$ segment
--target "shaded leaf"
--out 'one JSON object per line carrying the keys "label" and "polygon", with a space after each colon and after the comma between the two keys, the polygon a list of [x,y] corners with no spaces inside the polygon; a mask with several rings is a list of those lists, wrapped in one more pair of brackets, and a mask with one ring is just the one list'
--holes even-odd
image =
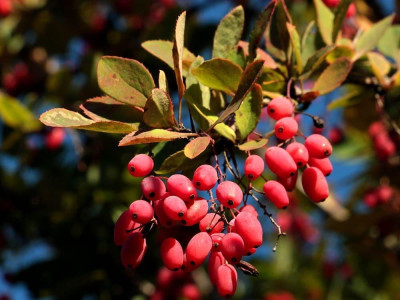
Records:
{"label": "shaded leaf", "polygon": [[321,1],[323,0],[314,0],[317,16],[317,22],[319,31],[321,34],[323,40],[326,44],[327,45],[332,45],[333,25],[334,19],[334,15],[330,9]]}
{"label": "shaded leaf", "polygon": [[114,120],[127,123],[140,123],[143,119],[143,110],[138,108],[138,107],[122,103],[112,98],[107,96],[97,97],[89,99],[80,105],[80,107],[85,114],[91,119],[95,121],[109,121]]}
{"label": "shaded leaf", "polygon": [[341,0],[337,8],[335,13],[333,25],[332,40],[336,41],[337,38],[340,30],[342,28],[343,22],[344,21],[349,7],[352,2],[352,0]]}
{"label": "shaded leaf", "polygon": [[280,73],[274,70],[266,68],[264,68],[262,73],[260,77],[260,81],[262,82],[262,86],[264,91],[283,93],[286,91],[286,81],[284,76]]}
{"label": "shaded leaf", "polygon": [[240,141],[243,141],[256,127],[260,118],[263,100],[262,87],[258,84],[254,84],[254,85],[251,91],[245,98],[239,108],[235,113],[236,127],[239,133],[239,137]]}
{"label": "shaded leaf", "polygon": [[208,157],[208,153],[204,152],[200,155],[193,159],[187,158],[184,153],[184,149],[171,155],[165,159],[161,166],[159,170],[154,172],[159,175],[163,175],[192,169],[206,161]]}
{"label": "shaded leaf", "polygon": [[40,129],[41,125],[31,111],[27,108],[20,102],[16,99],[6,94],[0,93],[0,116],[3,121],[6,125],[11,127],[16,128],[24,132],[29,132],[34,131]]}
{"label": "shaded leaf", "polygon": [[371,65],[372,69],[373,72],[380,82],[382,86],[384,86],[388,83],[385,82],[384,76],[386,76],[389,72],[391,68],[391,64],[386,59],[384,56],[378,53],[374,52],[370,52],[366,54]]}
{"label": "shaded leaf", "polygon": [[295,26],[289,23],[286,23],[286,26],[289,33],[290,39],[291,44],[293,49],[296,60],[296,62],[298,74],[301,74],[303,70],[303,66],[301,56],[301,47],[300,38]]}
{"label": "shaded leaf", "polygon": [[185,146],[184,151],[184,155],[188,158],[192,159],[196,157],[206,150],[211,141],[211,139],[207,136],[203,137],[198,137],[192,140]]}
{"label": "shaded leaf", "polygon": [[391,15],[376,23],[368,30],[361,35],[355,42],[355,50],[354,61],[360,57],[368,52],[372,50],[376,47],[378,43],[392,23],[394,17],[395,16]]}
{"label": "shaded leaf", "polygon": [[354,50],[351,47],[343,45],[338,45],[330,52],[329,53],[326,58],[327,63],[331,64],[332,63],[339,58],[346,57],[350,59],[351,60],[352,59],[354,54]]}
{"label": "shaded leaf", "polygon": [[328,110],[331,110],[357,104],[363,101],[365,101],[373,97],[374,93],[372,89],[366,89],[363,87],[359,85],[352,84],[348,84],[344,86],[343,87],[344,92],[343,93],[344,95],[336,99],[329,103],[328,108]]}
{"label": "shaded leaf", "polygon": [[40,117],[40,121],[44,124],[48,126],[57,127],[63,127],[103,132],[112,133],[128,133],[134,131],[138,129],[138,124],[131,124],[115,121],[94,121],[86,118],[80,114],[76,112],[70,111],[66,109],[60,108],[56,108],[45,112]]}
{"label": "shaded leaf", "polygon": [[235,95],[231,101],[228,106],[221,114],[218,119],[211,127],[212,128],[219,123],[224,122],[226,118],[239,109],[240,106],[243,100],[250,91],[253,85],[256,81],[260,75],[263,67],[263,60],[256,60],[255,62],[249,63],[244,71],[241,76],[239,86]]}
{"label": "shaded leaf", "polygon": [[263,147],[267,144],[268,140],[263,138],[264,139],[256,140],[252,140],[242,144],[238,146],[239,149],[243,151],[249,151],[258,149]]}
{"label": "shaded leaf", "polygon": [[[174,64],[172,55],[173,43],[174,42],[162,40],[151,40],[145,42],[141,44],[144,49],[164,62],[174,70]],[[182,60],[183,76],[186,76],[188,70],[193,61],[196,59],[196,56],[187,49],[185,48],[183,49]]]}
{"label": "shaded leaf", "polygon": [[174,66],[175,75],[177,83],[178,88],[179,100],[184,96],[185,86],[183,80],[183,58],[184,40],[184,36],[186,16],[186,11],[184,11],[178,18],[175,29],[175,35],[173,47],[172,51]]}
{"label": "shaded leaf", "polygon": [[299,100],[300,103],[304,103],[311,102],[316,99],[319,95],[319,92],[317,91],[309,91],[311,92],[306,92],[302,94]]}
{"label": "shaded leaf", "polygon": [[[256,51],[256,59],[260,59],[264,60],[264,67],[274,69],[276,69],[278,66],[272,57],[263,50],[259,48],[257,48]],[[249,50],[249,43],[244,41],[239,41],[238,46],[242,48],[244,51],[245,55],[249,56],[248,48]]]}
{"label": "shaded leaf", "polygon": [[221,21],[217,28],[214,36],[212,57],[228,58],[229,54],[235,47],[239,41],[242,34],[243,29],[244,25],[244,11],[242,6],[237,6],[226,15]]}
{"label": "shaded leaf", "polygon": [[119,142],[119,146],[127,146],[132,145],[152,143],[168,141],[195,136],[198,134],[194,133],[178,132],[170,131],[162,129],[153,129],[153,130],[142,132],[133,132],[127,135]]}
{"label": "shaded leaf", "polygon": [[341,85],[344,81],[352,68],[352,64],[350,60],[346,58],[342,58],[337,60],[327,67],[322,73],[317,80],[313,88],[314,91],[318,91],[320,95],[326,94],[332,91]]}
{"label": "shaded leaf", "polygon": [[167,94],[162,90],[157,88],[152,90],[152,94],[148,99],[146,103],[145,110],[143,117],[144,122],[149,126],[155,128],[168,128],[176,126],[176,121],[174,115],[173,107],[172,102],[168,94]]}
{"label": "shaded leaf", "polygon": [[155,85],[151,75],[147,69],[139,62],[135,60],[110,56],[103,56],[100,60],[97,67],[97,74],[99,86],[103,92],[121,102],[141,107],[144,107],[146,101]]}
{"label": "shaded leaf", "polygon": [[262,38],[265,32],[267,27],[270,23],[272,18],[272,14],[276,6],[276,1],[271,1],[264,9],[260,14],[257,19],[255,24],[250,34],[248,48],[249,58],[249,62],[252,62],[256,57],[256,52],[259,47]]}
{"label": "shaded leaf", "polygon": [[210,88],[223,91],[231,95],[235,94],[238,87],[242,72],[242,69],[236,64],[226,59],[220,58],[215,58],[204,62],[197,67],[192,69],[192,73],[199,81],[201,83]]}
{"label": "shaded leaf", "polygon": [[[335,47],[334,45],[330,45],[321,49],[316,52],[308,59],[306,64],[304,68],[304,72],[302,73],[307,74],[309,72],[308,76],[309,75],[311,75],[317,67],[318,68],[325,60],[325,59],[330,52],[332,52]],[[306,76],[308,75],[306,75],[302,77],[304,78]]]}

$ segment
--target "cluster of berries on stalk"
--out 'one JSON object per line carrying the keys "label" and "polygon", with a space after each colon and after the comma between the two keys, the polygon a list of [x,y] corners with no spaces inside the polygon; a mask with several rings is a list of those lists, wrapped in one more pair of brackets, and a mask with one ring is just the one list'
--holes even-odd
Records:
{"label": "cluster of berries on stalk", "polygon": [[[133,177],[144,177],[141,182],[142,198],[133,202],[127,210],[123,212],[115,224],[114,241],[116,245],[121,246],[121,260],[126,269],[134,269],[141,263],[147,248],[146,235],[155,224],[159,227],[160,256],[165,267],[174,272],[191,272],[200,266],[208,259],[208,273],[210,280],[216,287],[221,296],[228,298],[233,296],[237,287],[238,269],[249,275],[258,276],[258,271],[241,257],[254,254],[263,242],[263,229],[258,217],[257,209],[247,202],[247,196],[251,195],[277,227],[281,236],[280,228],[271,217],[266,208],[254,194],[255,190],[250,184],[264,173],[264,160],[258,155],[248,155],[244,164],[244,176],[250,181],[247,186],[230,165],[230,170],[238,182],[225,180],[217,161],[215,167],[207,164],[200,165],[194,172],[191,179],[182,174],[175,174],[167,178],[150,175],[153,171],[154,163],[151,157],[145,154],[138,154],[128,163],[128,170]],[[325,177],[333,170],[329,158],[333,148],[327,139],[318,134],[309,135],[303,144],[293,141],[299,131],[297,121],[293,118],[294,106],[288,98],[278,97],[268,103],[268,113],[275,121],[275,136],[284,142],[277,146],[269,147],[265,153],[265,161],[269,169],[277,175],[277,180],[267,180],[263,187],[264,194],[278,209],[285,208],[289,205],[288,191],[294,190],[299,170],[303,170],[302,185],[305,192],[312,201],[321,202],[329,196],[329,189]],[[198,196],[198,191],[208,191],[210,196],[208,200]],[[215,198],[213,194],[215,188]]]}

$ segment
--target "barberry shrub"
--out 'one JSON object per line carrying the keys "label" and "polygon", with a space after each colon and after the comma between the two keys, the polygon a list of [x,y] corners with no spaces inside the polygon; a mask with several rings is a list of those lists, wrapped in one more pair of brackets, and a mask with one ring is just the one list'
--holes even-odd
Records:
{"label": "barberry shrub", "polygon": [[[105,95],[85,101],[80,107],[83,113],[74,112],[61,108],[52,109],[41,115],[40,120],[48,126],[81,129],[126,135],[118,142],[121,147],[147,144],[127,162],[127,169],[131,175],[141,180],[142,197],[131,204],[121,215],[114,227],[114,243],[121,247],[121,263],[127,269],[136,268],[145,257],[148,236],[157,229],[162,232],[160,240],[160,257],[166,268],[174,272],[190,272],[198,268],[208,259],[209,278],[222,297],[233,297],[237,284],[237,269],[248,275],[258,276],[258,271],[242,258],[254,254],[263,242],[263,214],[275,226],[279,237],[285,234],[269,210],[284,209],[290,206],[289,192],[296,188],[315,204],[329,199],[329,187],[326,178],[333,170],[329,158],[332,153],[332,145],[323,135],[316,133],[307,136],[299,115],[312,118],[316,130],[322,130],[325,122],[319,117],[304,113],[314,100],[345,84],[359,62],[369,65],[378,79],[382,76],[382,57],[373,51],[380,38],[390,27],[393,17],[384,19],[353,41],[341,36],[341,27],[351,2],[343,0],[332,10],[320,0],[314,0],[318,22],[311,23],[301,36],[289,14],[284,0],[272,0],[260,14],[250,34],[248,42],[241,40],[244,26],[244,9],[239,5],[223,18],[214,35],[212,57],[208,61],[184,47],[184,39],[186,12],[182,13],[177,20],[174,41],[153,40],[144,42],[142,47],[174,70],[177,87],[177,99],[173,99],[165,73],[160,71],[156,80],[143,64],[133,59],[109,56],[103,56],[99,61],[97,69],[98,85]],[[182,147],[158,165],[153,161],[173,143]],[[108,114],[112,109],[124,112],[124,121]],[[385,160],[395,152],[376,147]],[[269,123],[272,131],[265,131],[259,123]],[[182,120],[182,111],[187,109],[189,120]],[[332,103],[333,107],[343,105],[344,99]],[[206,191],[207,198],[199,197],[200,191]],[[267,120],[260,118],[265,108]],[[264,37],[265,48],[260,44]]]}

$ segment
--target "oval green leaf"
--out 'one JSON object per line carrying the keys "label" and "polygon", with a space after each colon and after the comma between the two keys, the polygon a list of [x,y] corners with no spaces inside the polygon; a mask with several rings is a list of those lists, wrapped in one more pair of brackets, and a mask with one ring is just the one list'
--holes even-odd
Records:
{"label": "oval green leaf", "polygon": [[168,128],[176,126],[176,121],[174,115],[173,107],[172,102],[168,94],[162,90],[157,88],[153,89],[151,95],[147,101],[144,109],[143,120],[148,126],[155,128]]}
{"label": "oval green leaf", "polygon": [[202,153],[206,150],[211,141],[210,137],[206,136],[204,137],[198,137],[194,139],[187,144],[184,149],[184,155],[188,158],[192,159],[196,157]]}
{"label": "oval green leaf", "polygon": [[242,144],[238,146],[239,149],[243,151],[249,151],[258,149],[263,147],[267,144],[268,140],[263,138],[259,140],[252,140]]}
{"label": "oval green leaf", "polygon": [[153,129],[153,130],[142,132],[133,132],[127,135],[119,142],[119,146],[127,146],[132,145],[152,143],[159,142],[170,141],[178,139],[191,137],[198,135],[195,133],[175,132],[162,129]]}

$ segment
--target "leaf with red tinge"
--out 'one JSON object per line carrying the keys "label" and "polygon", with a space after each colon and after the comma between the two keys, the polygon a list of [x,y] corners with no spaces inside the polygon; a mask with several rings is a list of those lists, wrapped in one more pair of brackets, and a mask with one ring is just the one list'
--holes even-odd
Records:
{"label": "leaf with red tinge", "polygon": [[143,118],[143,110],[135,106],[125,104],[107,96],[100,97],[90,98],[80,105],[80,107],[84,113],[87,116],[94,121],[110,121],[112,120],[129,123],[138,123],[142,122]]}
{"label": "leaf with red tinge", "polygon": [[185,86],[183,80],[183,74],[182,65],[183,61],[184,39],[185,24],[186,16],[185,10],[178,18],[176,25],[174,42],[172,51],[174,66],[175,75],[177,83],[178,89],[179,98],[181,99],[183,97],[185,90]]}
{"label": "leaf with red tinge", "polygon": [[98,63],[97,70],[98,84],[102,91],[113,98],[121,102],[141,107],[144,107],[146,101],[155,85],[152,77],[148,70],[139,62],[135,60],[111,56],[103,56]]}
{"label": "leaf with red tinge", "polygon": [[264,60],[257,60],[248,64],[242,75],[240,79],[239,86],[235,95],[231,101],[228,106],[221,114],[215,123],[211,126],[209,130],[213,128],[218,124],[224,122],[226,118],[227,118],[233,113],[238,110],[242,102],[252,88],[254,84],[260,75],[264,64]]}
{"label": "leaf with red tinge", "polygon": [[[256,59],[260,59],[264,60],[264,67],[274,69],[276,69],[278,66],[272,57],[263,50],[259,48],[257,48],[257,54]],[[238,46],[242,48],[246,56],[250,55],[249,54],[248,50],[249,48],[249,43],[245,41],[239,41]]]}
{"label": "leaf with red tinge", "polygon": [[196,157],[206,150],[211,140],[208,136],[204,136],[206,137],[198,137],[194,139],[187,144],[184,149],[184,153],[186,157],[192,159]]}
{"label": "leaf with red tinge", "polygon": [[309,91],[311,92],[307,92],[303,94],[302,94],[299,100],[300,103],[305,103],[310,102],[317,98],[319,96],[319,92],[317,91]]}
{"label": "leaf with red tinge", "polygon": [[[172,55],[173,42],[164,40],[150,40],[142,43],[141,46],[147,51],[151,54],[163,61],[174,70],[174,63]],[[186,48],[183,49],[182,60],[183,60],[182,65],[183,70],[182,71],[183,76],[186,76],[190,66],[197,57]]]}
{"label": "leaf with red tinge", "polygon": [[176,121],[174,115],[173,107],[172,102],[168,94],[159,88],[155,88],[147,101],[144,109],[145,111],[143,117],[144,122],[149,126],[155,128],[170,128],[176,126]]}
{"label": "leaf with red tinge", "polygon": [[168,141],[195,136],[198,134],[194,133],[177,132],[161,129],[153,129],[153,130],[142,132],[133,132],[127,135],[119,142],[119,146],[127,146],[132,145],[152,143]]}
{"label": "leaf with red tinge", "polygon": [[335,61],[325,69],[322,73],[318,78],[313,88],[313,91],[318,91],[320,95],[326,94],[332,91],[337,88],[344,82],[352,67],[351,61],[347,58],[340,58]]}
{"label": "leaf with red tinge", "polygon": [[259,140],[252,140],[242,144],[238,146],[239,149],[243,151],[249,151],[258,149],[263,147],[268,143],[268,139],[265,139],[263,138]]}
{"label": "leaf with red tinge", "polygon": [[271,1],[264,9],[258,17],[254,26],[250,34],[248,47],[249,59],[250,62],[254,60],[256,58],[257,50],[260,44],[261,40],[268,25],[271,21],[271,16],[274,10],[276,5],[276,1]]}
{"label": "leaf with red tinge", "polygon": [[76,112],[70,111],[66,109],[60,108],[56,108],[45,112],[40,117],[40,121],[47,126],[72,128],[111,133],[128,133],[134,131],[138,129],[139,124],[131,124],[115,121],[94,121],[86,118],[80,114]]}

